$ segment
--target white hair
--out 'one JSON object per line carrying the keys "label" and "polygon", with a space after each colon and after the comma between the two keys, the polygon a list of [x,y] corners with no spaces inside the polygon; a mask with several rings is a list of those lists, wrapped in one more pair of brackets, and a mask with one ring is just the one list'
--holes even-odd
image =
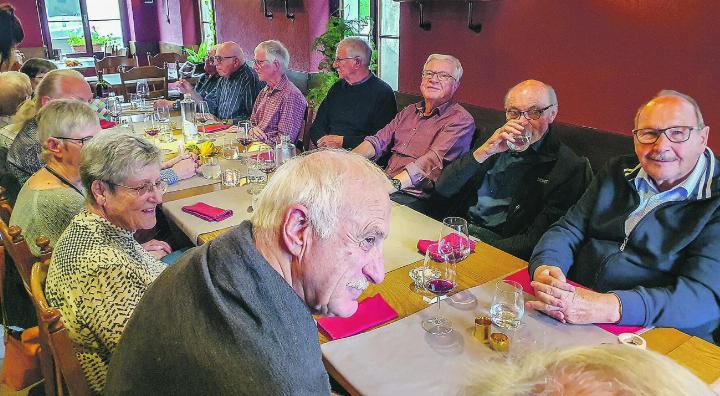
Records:
{"label": "white hair", "polygon": [[9,116],[16,113],[20,104],[32,96],[32,86],[29,77],[23,73],[14,71],[0,73],[0,85],[3,89],[0,89],[0,116]]}
{"label": "white hair", "polygon": [[337,48],[343,47],[345,49],[347,57],[358,57],[360,60],[362,65],[366,67],[370,65],[372,54],[372,49],[366,40],[361,37],[355,36],[347,37],[338,43]]}
{"label": "white hair", "polygon": [[447,61],[453,64],[454,68],[453,74],[452,74],[456,81],[459,82],[461,78],[463,73],[463,69],[461,64],[459,60],[455,57],[451,55],[437,54],[431,54],[427,59],[423,67],[424,70],[430,62],[434,60]]}
{"label": "white hair", "polygon": [[268,40],[261,42],[255,49],[255,53],[260,49],[264,49],[267,59],[272,62],[277,60],[280,65],[283,73],[288,69],[290,60],[290,56],[288,51],[284,45],[280,41],[274,40]]}
{"label": "white hair", "polygon": [[667,357],[654,352],[618,344],[614,345],[605,344],[596,346],[585,346],[553,351],[538,351],[517,359],[487,362],[478,367],[470,380],[472,384],[463,392],[469,395],[480,394],[488,396],[526,396],[542,394],[565,395],[624,394],[638,396],[674,396],[679,395],[708,396],[713,395],[708,386],[686,369]]}
{"label": "white hair", "polygon": [[340,210],[346,199],[346,192],[350,184],[372,185],[380,183],[385,189],[389,189],[389,182],[384,172],[376,165],[360,155],[342,150],[327,150],[318,150],[296,157],[279,167],[258,198],[258,205],[251,218],[254,231],[271,235],[278,233],[288,207],[295,204],[302,205],[308,209],[310,223],[314,231],[319,237],[324,239],[331,236],[341,215]]}
{"label": "white hair", "polygon": [[685,101],[693,107],[696,117],[697,121],[697,125],[700,129],[705,127],[704,120],[702,115],[698,104],[693,98],[688,95],[679,92],[675,90],[664,89],[659,92],[649,101],[641,106],[636,113],[634,122],[635,128],[637,128],[639,117],[640,115],[647,105],[649,103],[661,97],[677,97]]}
{"label": "white hair", "polygon": [[69,137],[74,131],[85,128],[94,126],[100,129],[99,119],[96,111],[91,108],[88,104],[74,99],[59,99],[51,101],[38,112],[38,124],[37,129],[38,135],[38,139],[42,147],[42,151],[41,156],[46,162],[49,157],[49,152],[47,148],[47,141],[49,137]]}

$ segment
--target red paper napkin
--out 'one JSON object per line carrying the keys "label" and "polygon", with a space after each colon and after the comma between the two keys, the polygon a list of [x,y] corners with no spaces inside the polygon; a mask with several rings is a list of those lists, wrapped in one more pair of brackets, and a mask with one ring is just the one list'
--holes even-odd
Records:
{"label": "red paper napkin", "polygon": [[[429,240],[419,240],[417,244],[417,249],[421,254],[425,254],[428,247],[432,244],[437,243],[437,241]],[[445,237],[445,240],[449,242],[453,245],[459,245],[464,238],[457,234],[453,233]],[[469,239],[471,252],[475,252],[475,242]],[[436,252],[431,253],[437,253]]]}
{"label": "red paper napkin", "polygon": [[259,159],[264,161],[273,159],[274,153],[270,151],[266,151],[258,154],[255,154],[251,155],[251,160],[255,160]]}
{"label": "red paper napkin", "polygon": [[[529,274],[527,269],[522,269],[513,274],[512,274],[504,279],[518,282],[523,288],[525,292],[534,296],[535,292],[530,283],[531,282]],[[611,324],[594,324],[597,326],[615,335],[618,335],[622,333],[636,333],[645,328],[638,326],[622,326]],[[587,287],[578,284],[578,283],[568,280],[569,283],[577,287],[588,289]]]}
{"label": "red paper napkin", "polygon": [[221,124],[217,124],[213,125],[208,125],[203,127],[203,126],[198,127],[198,132],[212,133],[224,130],[229,128],[230,126],[231,125]]}
{"label": "red paper napkin", "polygon": [[397,318],[398,316],[397,312],[391,308],[380,294],[375,295],[367,298],[359,303],[358,309],[355,314],[347,318],[331,317],[326,317],[318,319],[318,327],[328,335],[331,340],[352,336],[370,328]]}
{"label": "red paper napkin", "polygon": [[100,119],[100,123],[101,129],[106,129],[111,128],[117,125],[117,123],[115,122],[104,120],[105,119]]}
{"label": "red paper napkin", "polygon": [[199,202],[193,205],[183,206],[182,211],[203,219],[207,221],[221,221],[232,216],[234,211],[230,210],[227,210],[208,205],[202,202]]}

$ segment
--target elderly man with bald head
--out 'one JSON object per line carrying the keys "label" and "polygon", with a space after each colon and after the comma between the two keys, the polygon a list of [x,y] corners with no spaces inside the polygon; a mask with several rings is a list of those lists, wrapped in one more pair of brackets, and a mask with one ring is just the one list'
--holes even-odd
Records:
{"label": "elderly man with bald head", "polygon": [[[561,321],[571,323],[617,323],[621,325],[672,327],[716,343],[720,340],[720,175],[720,164],[707,146],[709,127],[705,125],[698,105],[692,98],[674,91],[663,91],[638,110],[633,131],[635,155],[612,159],[577,204],[543,236],[533,253],[529,267],[538,299],[526,304]],[[572,280],[592,289],[575,288],[567,280]]]}
{"label": "elderly man with bald head", "polygon": [[214,89],[205,93],[204,97],[199,95],[195,90],[187,87],[181,89],[188,93],[197,101],[206,101],[210,112],[219,119],[231,119],[235,121],[248,118],[252,112],[255,100],[261,90],[265,85],[258,77],[257,73],[247,65],[243,50],[237,43],[230,41],[216,45],[214,63],[216,72],[221,78]]}
{"label": "elderly man with bald head", "polygon": [[586,159],[580,158],[552,132],[552,124],[558,112],[557,98],[553,87],[536,80],[529,80],[520,83],[509,90],[505,97],[505,107],[506,123],[497,129],[490,138],[480,144],[471,152],[449,166],[438,181],[436,192],[439,198],[449,202],[436,206],[449,209],[449,214],[467,218],[470,233],[484,241],[523,259],[528,259],[535,244],[552,223],[560,218],[581,196],[591,179],[590,166]]}

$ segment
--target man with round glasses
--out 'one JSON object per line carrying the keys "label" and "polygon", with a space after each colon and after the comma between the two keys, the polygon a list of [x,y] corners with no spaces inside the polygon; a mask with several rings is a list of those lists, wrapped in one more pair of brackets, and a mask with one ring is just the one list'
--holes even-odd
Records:
{"label": "man with round glasses", "polygon": [[475,128],[472,116],[459,104],[451,99],[459,86],[463,70],[459,60],[451,55],[431,54],[423,67],[420,88],[424,101],[406,107],[388,124],[374,135],[366,137],[364,141],[352,151],[376,161],[390,155],[385,170],[394,187],[391,197],[394,201],[419,211],[429,213],[430,207],[428,200],[443,169],[450,163],[468,152]]}
{"label": "man with round glasses", "polygon": [[[552,125],[558,110],[556,94],[551,86],[535,80],[529,80],[520,83],[509,90],[505,97],[506,123],[497,129],[486,141],[479,143],[475,150],[448,166],[439,180],[436,190],[440,202],[435,207],[450,208],[449,213],[467,218],[470,233],[485,242],[523,259],[529,258],[533,248],[544,232],[578,200],[591,180],[592,175],[588,161],[579,157],[552,133]],[[527,139],[521,148],[518,139]]]}
{"label": "man with round glasses", "polygon": [[[544,235],[533,252],[529,267],[538,300],[527,303],[528,308],[537,309],[561,321],[571,323],[616,323],[622,325],[673,327],[715,343],[720,341],[720,209],[720,165],[707,145],[709,127],[705,126],[698,104],[690,97],[674,91],[663,91],[639,109],[635,119],[634,140],[635,156],[625,156],[610,161],[578,203]],[[576,288],[568,283],[568,278],[592,289]]]}

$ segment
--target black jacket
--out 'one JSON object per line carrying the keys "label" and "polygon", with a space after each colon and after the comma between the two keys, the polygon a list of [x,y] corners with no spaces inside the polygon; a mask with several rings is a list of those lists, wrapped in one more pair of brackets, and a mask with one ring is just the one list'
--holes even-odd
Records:
{"label": "black jacket", "polygon": [[[578,156],[554,135],[550,128],[538,152],[540,161],[524,176],[523,187],[509,205],[509,212],[506,221],[500,230],[501,239],[485,242],[525,260],[529,258],[535,245],[545,231],[556,221],[578,200],[589,184],[592,178],[591,168],[588,159]],[[501,154],[494,155],[480,165],[471,154],[485,141],[481,141],[468,154],[454,162],[445,169],[436,186],[436,207],[448,208],[446,215],[467,216],[468,209],[477,203],[477,192],[488,170],[492,168]]]}

